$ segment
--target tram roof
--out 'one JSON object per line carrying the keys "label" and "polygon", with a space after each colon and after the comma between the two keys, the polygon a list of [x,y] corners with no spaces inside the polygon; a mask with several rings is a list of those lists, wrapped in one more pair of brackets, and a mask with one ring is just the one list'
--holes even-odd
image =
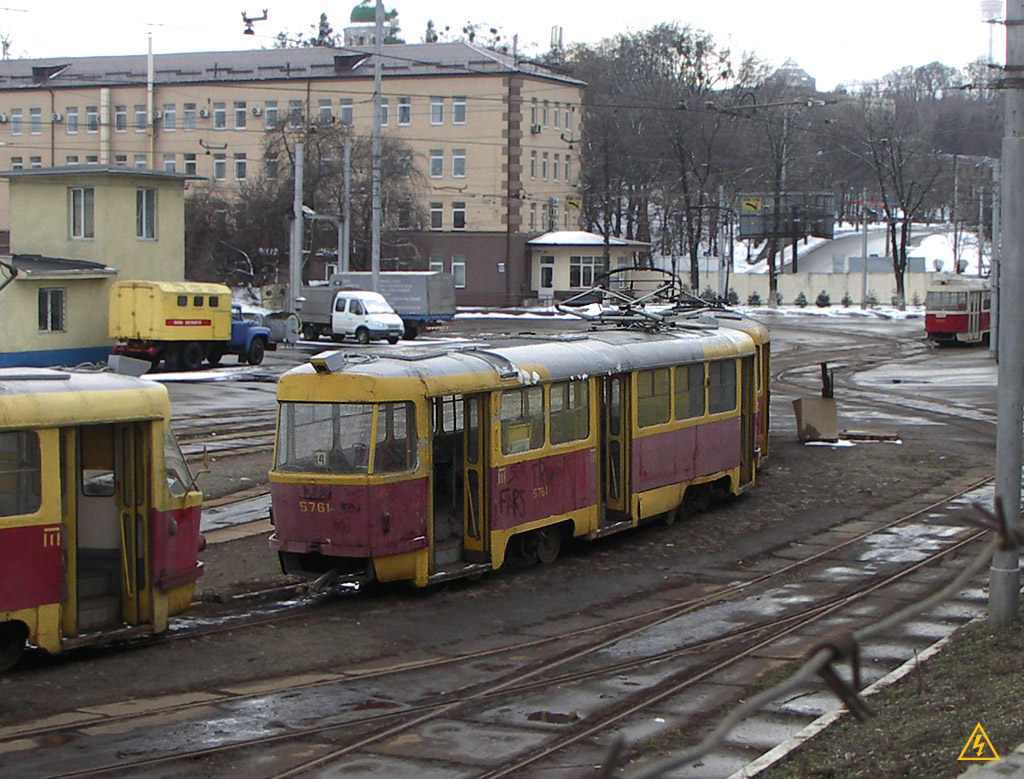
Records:
{"label": "tram roof", "polygon": [[0,429],[50,428],[71,425],[169,418],[170,407],[166,389],[158,383],[110,373],[88,373],[39,368],[2,368],[0,374]]}
{"label": "tram roof", "polygon": [[419,391],[427,395],[453,394],[535,384],[542,381],[577,379],[754,353],[753,339],[741,329],[696,325],[657,332],[611,330],[559,335],[482,337],[463,344],[390,348],[360,352],[328,351],[312,357],[309,364],[292,369],[281,378],[278,395],[283,399],[318,400],[301,389],[315,373],[341,382],[358,381],[364,384],[367,395],[391,395],[379,392],[385,383],[411,380],[421,384]]}

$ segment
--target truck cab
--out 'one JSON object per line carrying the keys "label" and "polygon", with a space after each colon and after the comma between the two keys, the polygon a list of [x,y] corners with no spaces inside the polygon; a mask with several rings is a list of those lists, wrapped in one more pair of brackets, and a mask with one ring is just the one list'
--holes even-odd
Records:
{"label": "truck cab", "polygon": [[341,341],[347,336],[352,336],[359,342],[364,344],[372,340],[385,339],[392,344],[396,343],[405,331],[402,319],[397,315],[383,296],[375,292],[359,290],[345,290],[337,293],[334,299],[331,318],[332,340]]}

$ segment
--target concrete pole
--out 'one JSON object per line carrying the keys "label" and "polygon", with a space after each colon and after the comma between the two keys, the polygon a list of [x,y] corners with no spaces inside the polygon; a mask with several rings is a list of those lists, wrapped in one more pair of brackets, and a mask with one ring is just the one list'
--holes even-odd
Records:
{"label": "concrete pole", "polygon": [[374,103],[372,137],[372,190],[371,285],[373,291],[378,290],[378,279],[380,271],[381,229],[381,157],[382,153],[380,124],[381,116],[382,66],[383,27],[384,13],[382,0],[376,0],[374,64]]}
{"label": "concrete pole", "polygon": [[351,233],[351,138],[346,137],[344,141],[343,154],[343,200],[342,223],[342,252],[339,258],[340,271],[345,272],[350,271]]}
{"label": "concrete pole", "polygon": [[[1024,296],[1024,220],[1004,217],[1001,286],[1005,305],[1000,306],[1000,336],[999,341],[996,474],[996,498],[1001,500],[1009,527],[1017,527],[1020,523],[1022,408],[1024,401],[1024,320],[1021,301]],[[1024,89],[1012,82],[1006,91],[1002,151],[1002,207],[1005,215],[1018,215],[1024,207]],[[989,625],[1005,626],[1020,617],[1020,573],[1018,552],[997,551],[993,556],[990,571]],[[1014,82],[1024,61],[1024,0],[1006,0],[1006,68]]]}
{"label": "concrete pole", "polygon": [[302,308],[297,303],[297,298],[301,297],[301,276],[303,233],[303,223],[304,217],[302,208],[304,144],[300,142],[295,144],[295,160],[293,206],[293,217],[289,256],[288,292],[286,310],[290,313],[296,313]]}
{"label": "concrete pole", "polygon": [[996,158],[992,163],[992,240],[990,256],[990,280],[992,292],[990,322],[990,339],[989,348],[991,353],[997,357],[998,349],[999,279],[1001,246],[1000,189],[1000,161]]}
{"label": "concrete pole", "polygon": [[983,277],[983,271],[984,225],[983,221],[984,211],[984,187],[978,188],[978,232],[977,243],[978,269],[978,278]]}
{"label": "concrete pole", "polygon": [[861,291],[861,310],[867,309],[867,228],[868,222],[867,218],[866,195],[866,190],[862,190],[861,197],[862,245],[862,268]]}

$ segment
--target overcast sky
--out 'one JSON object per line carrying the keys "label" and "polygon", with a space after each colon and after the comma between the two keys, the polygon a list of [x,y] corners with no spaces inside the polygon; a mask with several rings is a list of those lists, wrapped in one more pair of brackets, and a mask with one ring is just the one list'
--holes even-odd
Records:
{"label": "overcast sky", "polygon": [[[981,0],[904,0],[900,2],[844,3],[833,0],[733,0],[729,2],[648,0],[642,3],[606,0],[590,3],[553,3],[548,0],[520,0],[508,3],[461,0],[395,0],[384,5],[398,9],[403,36],[408,43],[420,43],[429,18],[438,29],[460,29],[468,20],[500,28],[509,37],[518,33],[520,45],[533,43],[547,50],[553,25],[563,28],[563,43],[595,42],[620,32],[644,30],[660,22],[676,21],[709,31],[715,39],[737,51],[752,51],[777,66],[792,56],[826,90],[843,81],[873,79],[904,65],[920,66],[937,60],[957,68],[988,54],[990,26],[982,21]],[[307,0],[244,0],[253,4],[175,0],[158,3],[85,3],[80,0],[21,0],[21,4],[0,8],[0,31],[12,38],[12,57],[50,57],[144,53],[152,31],[155,53],[271,47],[277,31],[306,32],[324,10],[337,31],[344,27],[354,2],[333,5]],[[256,36],[243,36],[242,11],[258,17],[266,4],[270,19],[255,24]],[[1005,41],[1001,26],[995,25],[995,61],[1004,59]]]}

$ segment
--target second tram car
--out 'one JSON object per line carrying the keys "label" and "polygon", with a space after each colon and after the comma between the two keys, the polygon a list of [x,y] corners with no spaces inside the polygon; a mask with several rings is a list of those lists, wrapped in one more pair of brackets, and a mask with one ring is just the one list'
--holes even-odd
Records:
{"label": "second tram car", "polygon": [[670,521],[687,509],[705,507],[713,495],[736,495],[754,484],[760,441],[767,441],[767,340],[761,326],[723,327],[694,321],[658,331],[610,330],[550,337],[509,337],[460,348],[411,348],[352,353],[325,351],[282,377],[278,386],[279,418],[271,482],[273,534],[270,541],[285,571],[352,581],[408,581],[418,586],[501,567],[510,557],[547,562],[555,558],[565,537],[594,538],[630,528],[655,516]]}
{"label": "second tram car", "polygon": [[169,617],[188,609],[202,565],[196,558],[204,542],[199,531],[201,494],[194,489],[193,479],[169,427],[170,405],[164,386],[124,376],[39,369],[0,369],[0,575],[0,671],[14,665],[27,643],[51,653],[78,646],[166,630]]}
{"label": "second tram car", "polygon": [[929,286],[926,296],[925,331],[928,339],[939,344],[988,342],[991,325],[991,290],[988,280],[955,276],[935,282]]}

